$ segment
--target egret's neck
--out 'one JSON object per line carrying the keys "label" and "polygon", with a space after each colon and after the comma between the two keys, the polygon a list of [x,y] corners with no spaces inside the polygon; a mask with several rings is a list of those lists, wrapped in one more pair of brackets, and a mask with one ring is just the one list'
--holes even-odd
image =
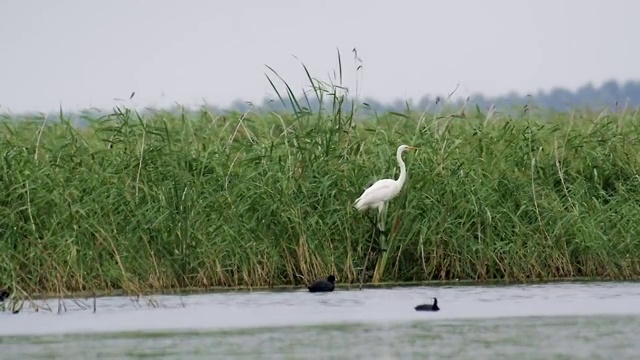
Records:
{"label": "egret's neck", "polygon": [[402,158],[402,151],[397,151],[397,161],[400,168],[400,174],[398,179],[397,182],[402,186],[406,180],[407,175],[406,171],[406,167],[404,162]]}

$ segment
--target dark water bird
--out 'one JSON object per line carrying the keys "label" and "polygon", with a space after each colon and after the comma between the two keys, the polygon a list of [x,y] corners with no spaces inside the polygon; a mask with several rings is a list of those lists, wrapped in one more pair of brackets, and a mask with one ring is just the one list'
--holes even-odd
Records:
{"label": "dark water bird", "polygon": [[434,297],[433,300],[433,304],[421,304],[416,306],[415,309],[417,311],[438,311],[440,310],[437,303],[437,298]]}
{"label": "dark water bird", "polygon": [[334,275],[329,275],[326,280],[319,280],[308,286],[308,290],[313,293],[318,292],[331,292],[334,290],[335,286],[335,279]]}
{"label": "dark water bird", "polygon": [[6,299],[10,297],[11,293],[9,288],[0,288],[0,303],[5,301]]}

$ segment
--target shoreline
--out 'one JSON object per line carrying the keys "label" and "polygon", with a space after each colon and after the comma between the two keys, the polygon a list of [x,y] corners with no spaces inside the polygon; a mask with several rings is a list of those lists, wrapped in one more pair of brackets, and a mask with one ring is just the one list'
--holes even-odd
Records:
{"label": "shoreline", "polygon": [[[146,297],[163,296],[181,296],[196,295],[219,294],[241,292],[284,292],[301,291],[306,292],[304,285],[280,285],[276,286],[261,286],[249,287],[245,286],[231,287],[188,288],[162,289],[137,293],[127,292],[121,289],[109,291],[82,291],[63,294],[53,293],[36,293],[29,296],[25,301],[32,300],[85,299],[112,297],[125,297],[142,296]],[[603,283],[640,282],[640,276],[622,279],[591,277],[576,277],[541,279],[522,281],[517,281],[498,279],[485,281],[467,280],[450,280],[416,281],[396,282],[366,283],[362,285],[362,289],[383,289],[401,287],[456,287],[495,286],[499,287],[556,284],[567,283]],[[336,282],[336,291],[359,291],[359,283],[343,284]]]}

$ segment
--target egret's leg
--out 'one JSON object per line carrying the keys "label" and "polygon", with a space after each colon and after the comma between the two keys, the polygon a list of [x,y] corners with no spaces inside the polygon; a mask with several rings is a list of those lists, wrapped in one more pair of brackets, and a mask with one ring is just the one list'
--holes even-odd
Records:
{"label": "egret's leg", "polygon": [[377,226],[378,224],[376,218],[373,218],[373,217],[369,215],[365,215],[365,216],[373,225],[377,230]]}
{"label": "egret's leg", "polygon": [[385,222],[384,224],[385,218],[385,213],[386,203],[383,202],[378,205],[378,225],[377,227],[379,231],[378,240],[379,238],[379,244],[378,248],[382,251],[386,251],[385,242],[386,235]]}
{"label": "egret's leg", "polygon": [[382,218],[385,203],[380,203],[370,208],[377,210],[375,219],[367,213],[369,212],[365,212],[365,217],[372,223],[373,227],[373,238],[370,243],[373,248],[384,251],[384,249],[380,245],[384,242],[380,239],[387,232],[384,228],[383,216]]}
{"label": "egret's leg", "polygon": [[380,206],[375,206],[376,211],[377,209],[375,218],[369,218],[371,221],[373,226],[374,232],[374,237],[378,240],[380,236],[383,231],[384,231],[383,227],[381,227]]}
{"label": "egret's leg", "polygon": [[388,208],[388,204],[386,203],[384,203],[383,208],[383,212],[382,216],[383,220],[386,220]]}
{"label": "egret's leg", "polygon": [[382,216],[381,217],[382,213],[383,206],[381,205],[379,205],[375,208],[377,208],[376,221],[376,226],[379,231],[382,232],[384,231],[384,228],[381,222]]}
{"label": "egret's leg", "polygon": [[387,232],[385,228],[385,221],[386,217],[387,205],[386,203],[381,203],[378,208],[378,219],[379,231],[384,234],[388,233]]}
{"label": "egret's leg", "polygon": [[[364,241],[365,244],[369,245],[369,252],[375,249],[375,251],[379,251],[383,250],[380,247],[382,233],[380,227],[380,222],[379,213],[380,212],[376,211],[376,217],[371,216],[365,213],[365,217],[370,221],[373,226],[373,233],[371,237]],[[365,264],[368,262],[365,260]],[[367,254],[367,259],[369,256]],[[377,208],[374,209],[378,210]],[[366,270],[366,264],[365,267]]]}

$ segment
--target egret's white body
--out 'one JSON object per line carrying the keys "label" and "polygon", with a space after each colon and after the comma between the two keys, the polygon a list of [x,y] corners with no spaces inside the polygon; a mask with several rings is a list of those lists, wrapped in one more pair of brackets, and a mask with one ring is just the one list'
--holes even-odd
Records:
{"label": "egret's white body", "polygon": [[354,205],[357,210],[362,211],[372,208],[377,208],[379,213],[382,213],[387,202],[396,197],[400,192],[407,178],[406,166],[402,158],[402,153],[406,150],[416,150],[416,148],[408,145],[402,145],[398,147],[396,155],[397,161],[400,168],[400,174],[397,180],[391,179],[382,179],[377,181],[364,191],[359,198],[356,199]]}

